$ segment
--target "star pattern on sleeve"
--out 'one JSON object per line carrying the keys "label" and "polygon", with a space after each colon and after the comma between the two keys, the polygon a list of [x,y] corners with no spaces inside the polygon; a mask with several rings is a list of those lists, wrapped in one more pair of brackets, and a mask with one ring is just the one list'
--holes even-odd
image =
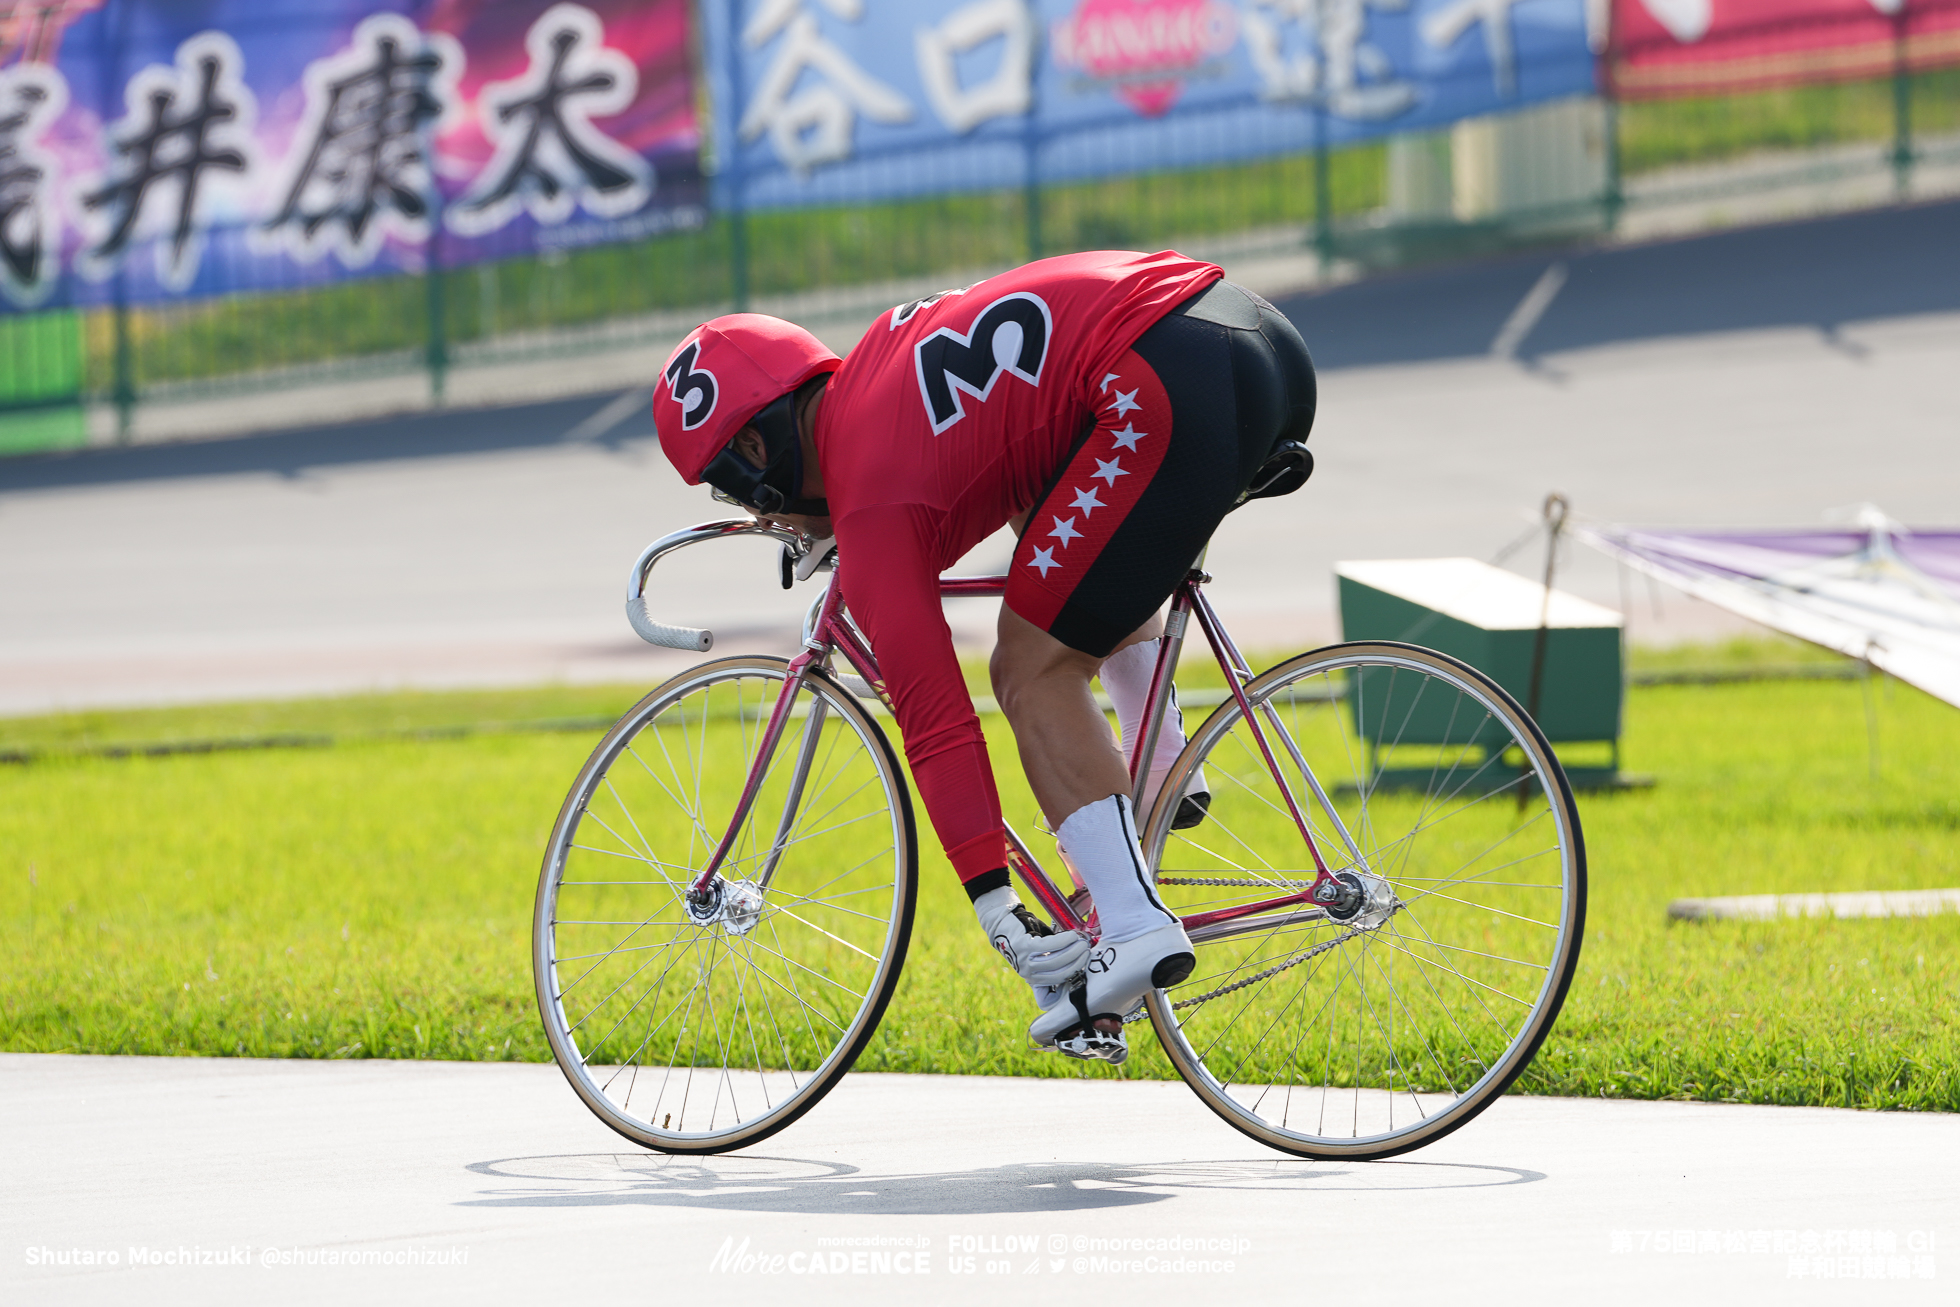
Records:
{"label": "star pattern on sleeve", "polygon": [[1139,431],[1134,428],[1133,423],[1126,423],[1126,427],[1122,430],[1112,432],[1116,449],[1135,451],[1138,440],[1146,437],[1148,433]]}
{"label": "star pattern on sleeve", "polygon": [[1097,471],[1093,474],[1095,478],[1104,479],[1112,487],[1118,477],[1131,474],[1126,470],[1120,467],[1120,459],[1113,459],[1106,462],[1097,458]]}
{"label": "star pattern on sleeve", "polygon": [[1119,374],[1112,373],[1106,374],[1101,383],[1100,389],[1103,393],[1107,393],[1108,387],[1111,382],[1119,379]]}
{"label": "star pattern on sleeve", "polygon": [[1117,391],[1115,399],[1111,402],[1111,406],[1115,408],[1117,417],[1142,407],[1135,397],[1140,387],[1129,392]]}
{"label": "star pattern on sleeve", "polygon": [[1054,526],[1048,534],[1053,537],[1059,538],[1064,548],[1072,541],[1082,536],[1082,532],[1076,529],[1072,518],[1064,518],[1057,516],[1052,518]]}
{"label": "star pattern on sleeve", "polygon": [[1070,506],[1081,511],[1086,519],[1091,516],[1095,508],[1106,506],[1104,502],[1098,499],[1093,487],[1077,490],[1075,499]]}
{"label": "star pattern on sleeve", "polygon": [[1027,565],[1038,570],[1044,579],[1049,570],[1062,565],[1053,556],[1053,548],[1038,548],[1034,550],[1034,555]]}

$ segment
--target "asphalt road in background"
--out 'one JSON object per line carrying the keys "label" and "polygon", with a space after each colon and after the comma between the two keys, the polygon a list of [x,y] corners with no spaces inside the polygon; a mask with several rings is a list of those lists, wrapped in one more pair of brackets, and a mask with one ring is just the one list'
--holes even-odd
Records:
{"label": "asphalt road in background", "polygon": [[[1960,523],[1960,205],[1946,202],[1640,246],[1560,251],[1374,279],[1286,300],[1323,373],[1315,480],[1293,497],[1249,506],[1226,522],[1209,557],[1217,599],[1245,645],[1274,651],[1336,639],[1331,566],[1339,558],[1497,555],[1556,489],[1592,520],[1713,526],[1818,524],[1828,510],[1868,500],[1908,523]],[[650,678],[688,660],[639,645],[621,618],[628,564],[648,538],[719,514],[703,492],[682,487],[659,455],[644,402],[607,395],[506,409],[458,411],[204,443],[85,451],[0,461],[0,713],[86,704],[272,695],[387,686]],[[670,620],[715,626],[721,650],[784,648],[808,594],[782,594],[766,546],[734,543],[681,554],[656,575],[656,607]],[[1561,564],[1561,584],[1629,611],[1634,639],[1673,640],[1738,629],[1725,614],[1625,583],[1605,562],[1575,550]],[[969,602],[950,613],[963,644],[988,641],[991,606]],[[999,537],[977,550],[972,566],[1004,565],[1007,543]],[[1510,565],[1535,572],[1543,553],[1530,545]]]}
{"label": "asphalt road in background", "polygon": [[1952,202],[1844,215],[1797,223],[1722,232],[1679,240],[1533,256],[1368,280],[1289,300],[1284,306],[1305,335],[1322,369],[1434,362],[1483,356],[1508,317],[1549,265],[1563,264],[1570,278],[1517,346],[1523,360],[1646,341],[1792,329],[1829,339],[1851,323],[1960,311],[1960,205]]}

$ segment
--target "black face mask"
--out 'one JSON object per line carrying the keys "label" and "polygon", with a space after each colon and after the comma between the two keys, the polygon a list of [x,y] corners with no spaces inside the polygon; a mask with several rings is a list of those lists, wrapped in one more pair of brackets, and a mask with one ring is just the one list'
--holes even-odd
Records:
{"label": "black face mask", "polygon": [[765,514],[789,513],[816,516],[828,515],[827,500],[794,497],[803,479],[802,449],[795,418],[797,399],[804,389],[821,384],[827,378],[816,378],[795,392],[786,393],[764,407],[748,423],[762,438],[767,462],[759,469],[737,453],[732,443],[713,458],[703,472],[703,479],[716,491],[716,497]]}

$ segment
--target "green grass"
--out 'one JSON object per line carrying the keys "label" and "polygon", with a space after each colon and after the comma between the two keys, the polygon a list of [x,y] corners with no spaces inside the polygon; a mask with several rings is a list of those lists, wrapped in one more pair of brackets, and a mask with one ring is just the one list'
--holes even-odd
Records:
{"label": "green grass", "polygon": [[[39,746],[314,730],[343,738],[339,746],[151,758],[52,757],[0,771],[0,929],[15,963],[0,980],[0,1047],[12,1051],[542,1060],[527,961],[529,910],[544,835],[596,731],[408,739],[376,733],[607,714],[633,697],[619,687],[397,696],[0,722],[0,744]],[[1629,701],[1626,766],[1658,775],[1654,790],[1582,799],[1593,878],[1586,950],[1563,1017],[1521,1088],[1548,1093],[1960,1111],[1960,919],[1669,924],[1669,899],[1723,893],[1960,886],[1960,713],[1894,682],[1876,688],[1880,778],[1870,776],[1863,688],[1855,683],[1789,681],[1635,689]],[[978,937],[969,909],[921,822],[926,854],[912,959],[882,1029],[859,1064],[863,1069],[1056,1075],[1113,1074],[1026,1049],[1024,996]],[[1000,719],[989,718],[1010,821],[1031,833],[1033,812]],[[1124,1075],[1170,1074],[1147,1033]]]}
{"label": "green grass", "polygon": [[[1622,169],[1630,175],[1676,164],[1712,161],[1763,150],[1810,148],[1858,141],[1889,142],[1895,133],[1893,86],[1889,78],[1695,99],[1630,102],[1620,107],[1619,135]],[[1916,136],[1949,133],[1960,126],[1960,70],[1941,70],[1912,77],[1911,123]]]}
{"label": "green grass", "polygon": [[526,727],[606,724],[621,714],[642,693],[637,687],[552,685],[514,690],[414,691],[290,700],[192,705],[162,708],[88,710],[0,720],[0,755],[80,753],[93,750],[280,739],[337,740],[494,732]]}
{"label": "green grass", "polygon": [[1733,637],[1718,641],[1661,646],[1633,645],[1628,654],[1628,670],[1635,674],[1651,673],[1770,674],[1789,670],[1844,666],[1851,661],[1841,655],[1809,643],[1777,635]]}
{"label": "green grass", "polygon": [[1862,691],[1857,684],[1788,681],[1715,687],[1665,686],[1634,691],[1629,701],[1628,764],[1660,777],[1654,791],[1594,797],[1581,802],[1594,874],[1586,952],[1560,1024],[1526,1080],[1534,1092],[1960,1110],[1960,1042],[1952,1025],[1960,1002],[1960,916],[1910,920],[1668,923],[1663,912],[1670,898],[1726,894],[1950,887],[1960,885],[1959,713],[1909,688],[1888,682],[1876,692],[1881,775],[1871,777]]}

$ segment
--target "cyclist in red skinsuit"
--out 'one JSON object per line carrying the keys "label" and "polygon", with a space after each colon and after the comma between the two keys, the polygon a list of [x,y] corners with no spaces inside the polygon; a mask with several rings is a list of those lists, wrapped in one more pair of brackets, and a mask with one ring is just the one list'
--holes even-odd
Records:
{"label": "cyclist in red skinsuit", "polygon": [[[840,558],[876,560],[849,573],[849,609],[871,640],[897,712],[909,763],[936,831],[963,883],[1007,865],[1003,826],[984,739],[956,658],[937,589],[937,577],[981,541],[1039,502],[1090,423],[1112,430],[1129,425],[1136,382],[1118,380],[1115,395],[1103,378],[1120,373],[1129,345],[1166,312],[1224,275],[1217,266],[1168,253],[1146,257],[1088,253],[1045,260],[927,302],[894,308],[874,323],[828,386],[815,432]],[[1039,625],[1066,593],[1096,542],[1074,538],[1063,548],[1038,529],[1029,538],[1051,544],[1037,567],[1017,556],[1005,603]],[[1115,451],[1122,476],[1093,481],[1114,519],[1126,494],[1149,480],[1142,465],[1156,450]]]}
{"label": "cyclist in red skinsuit", "polygon": [[[922,799],[993,943],[1034,987],[1045,1008],[1030,1034],[1077,1054],[1121,1060],[1120,1017],[1148,988],[1174,983],[1190,970],[1190,943],[1157,896],[1138,849],[1125,765],[1088,693],[1098,673],[1120,708],[1141,699],[1158,628],[1155,614],[1227,511],[1247,497],[1276,449],[1305,436],[1313,415],[1313,371],[1296,331],[1266,302],[1222,280],[1222,269],[1172,253],[1095,252],[1049,259],[881,314],[841,367],[813,337],[775,319],[736,314],[707,324],[683,341],[664,370],[653,402],[665,452],[689,482],[709,481],[753,510],[837,539],[847,603],[878,657]],[[938,574],[1008,521],[1022,530],[1004,601],[993,676],[1037,798],[1095,899],[1102,933],[1094,957],[1077,937],[1055,938],[1020,905],[1008,881],[1004,830],[984,739],[956,660],[937,587]],[[1165,744],[1173,757],[1182,737],[1167,725]]]}

